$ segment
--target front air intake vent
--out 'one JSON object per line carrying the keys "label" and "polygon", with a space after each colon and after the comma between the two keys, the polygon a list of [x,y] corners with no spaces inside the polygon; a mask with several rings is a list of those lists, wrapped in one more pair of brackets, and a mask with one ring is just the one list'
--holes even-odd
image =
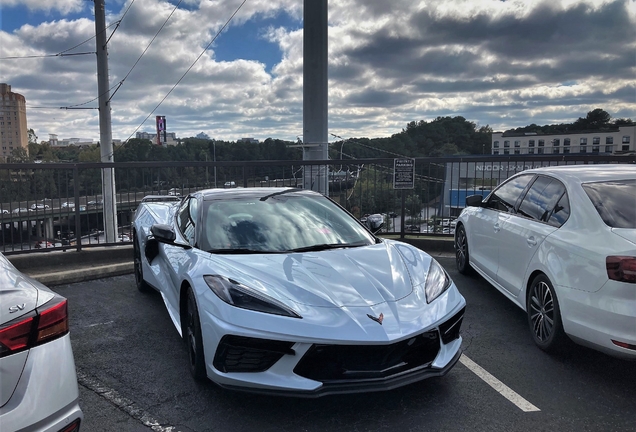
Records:
{"label": "front air intake vent", "polygon": [[278,341],[245,337],[229,335],[225,335],[222,339],[217,349],[213,364],[216,369],[224,373],[237,372],[262,372],[267,370],[286,354],[293,355],[295,354],[291,347],[293,346],[293,342]]}

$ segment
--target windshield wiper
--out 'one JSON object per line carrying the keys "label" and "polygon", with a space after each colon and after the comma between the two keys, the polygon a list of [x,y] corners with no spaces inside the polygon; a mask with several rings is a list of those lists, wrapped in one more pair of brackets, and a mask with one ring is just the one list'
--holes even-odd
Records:
{"label": "windshield wiper", "polygon": [[281,191],[277,192],[264,196],[259,199],[261,201],[265,201],[270,198],[273,197],[289,193],[290,192],[295,192],[301,190],[297,188],[291,188]]}
{"label": "windshield wiper", "polygon": [[212,249],[207,251],[208,253],[217,254],[279,254],[284,252],[279,251],[263,250],[257,250],[246,248],[229,248],[227,249]]}
{"label": "windshield wiper", "polygon": [[358,247],[367,245],[366,241],[365,243],[354,244],[348,243],[321,244],[320,244],[292,249],[288,252],[302,252],[319,251],[326,250],[343,248]]}

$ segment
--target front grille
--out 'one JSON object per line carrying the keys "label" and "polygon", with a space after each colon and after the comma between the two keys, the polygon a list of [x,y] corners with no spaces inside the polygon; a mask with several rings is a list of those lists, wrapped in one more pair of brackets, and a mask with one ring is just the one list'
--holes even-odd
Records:
{"label": "front grille", "polygon": [[326,383],[338,381],[348,381],[381,379],[423,366],[429,365],[436,357],[440,347],[438,330],[433,330],[394,344],[386,345],[315,345],[311,347],[294,369],[295,373],[306,378]]}
{"label": "front grille", "polygon": [[222,338],[217,349],[213,364],[216,369],[224,373],[235,372],[262,372],[267,370],[286,354],[294,355],[294,351],[291,349],[293,342],[278,341],[237,336],[227,335]]}
{"label": "front grille", "polygon": [[465,307],[448,320],[439,326],[440,331],[443,344],[447,344],[458,338],[459,338],[460,329],[464,314],[465,310]]}

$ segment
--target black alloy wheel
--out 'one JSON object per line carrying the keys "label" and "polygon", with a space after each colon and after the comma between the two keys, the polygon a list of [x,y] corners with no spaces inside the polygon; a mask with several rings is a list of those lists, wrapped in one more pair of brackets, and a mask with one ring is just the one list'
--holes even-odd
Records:
{"label": "black alloy wheel", "polygon": [[203,381],[207,379],[200,322],[198,310],[192,289],[188,287],[187,298],[187,307],[184,319],[185,321],[184,338],[187,346],[188,352],[190,371],[195,380],[199,381]]}
{"label": "black alloy wheel", "polygon": [[147,293],[152,291],[152,288],[144,281],[143,276],[143,271],[141,257],[141,252],[138,239],[135,234],[133,237],[134,261],[134,270],[135,280],[137,288],[140,292]]}
{"label": "black alloy wheel", "polygon": [[527,299],[527,309],[528,321],[534,342],[543,350],[547,352],[555,352],[565,347],[568,340],[563,328],[559,306],[555,291],[549,279],[545,275],[539,274],[531,283]]}
{"label": "black alloy wheel", "polygon": [[456,264],[457,269],[459,273],[466,275],[471,273],[472,269],[469,263],[469,254],[467,238],[464,226],[460,224],[457,228],[455,236]]}

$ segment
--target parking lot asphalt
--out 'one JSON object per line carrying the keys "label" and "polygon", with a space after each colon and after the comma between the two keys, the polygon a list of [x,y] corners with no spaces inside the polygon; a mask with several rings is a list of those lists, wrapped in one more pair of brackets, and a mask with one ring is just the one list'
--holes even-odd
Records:
{"label": "parking lot asphalt", "polygon": [[85,414],[84,430],[93,432],[120,431],[204,432],[211,431],[417,431],[421,430],[444,431],[466,430],[477,431],[631,431],[636,413],[636,362],[627,362],[575,345],[562,355],[552,356],[544,353],[532,343],[524,313],[482,279],[458,274],[455,269],[453,256],[447,252],[430,252],[447,270],[468,302],[462,330],[464,356],[448,375],[386,392],[326,397],[315,400],[254,395],[221,389],[212,383],[197,383],[189,376],[187,353],[158,293],[142,294],[136,288],[131,274],[57,286],[55,290],[69,299],[71,335],[80,385],[80,404]]}

